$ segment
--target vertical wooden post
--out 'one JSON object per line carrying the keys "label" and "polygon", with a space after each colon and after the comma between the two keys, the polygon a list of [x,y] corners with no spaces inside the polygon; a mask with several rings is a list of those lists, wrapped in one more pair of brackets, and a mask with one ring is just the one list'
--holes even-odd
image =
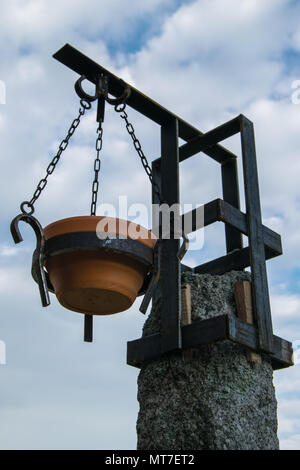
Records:
{"label": "vertical wooden post", "polygon": [[[245,280],[243,281],[239,281],[234,284],[234,291],[238,317],[243,321],[250,324],[254,323],[252,304],[251,283]],[[246,356],[248,361],[254,364],[261,364],[262,362],[261,355],[249,349],[246,349]]]}
{"label": "vertical wooden post", "polygon": [[[180,326],[181,308],[181,275],[180,262],[177,255],[179,248],[180,239],[172,238],[176,222],[174,217],[171,227],[171,239],[162,239],[161,262],[161,278],[162,300],[161,334],[162,340],[162,352],[179,349],[181,348],[181,330]],[[178,122],[176,118],[172,118],[161,127],[161,179],[162,195],[163,199],[170,207],[174,204],[179,204],[179,159],[178,136]]]}
{"label": "vertical wooden post", "polygon": [[[223,199],[230,204],[240,210],[240,206],[239,187],[238,178],[237,163],[236,158],[231,158],[233,159],[229,159],[221,165],[222,181],[223,195]],[[242,235],[240,231],[233,227],[225,223],[226,247],[228,253],[236,249],[241,249],[243,246]]]}
{"label": "vertical wooden post", "polygon": [[[190,284],[183,284],[181,287],[181,298],[182,302],[181,303],[182,307],[181,324],[183,326],[188,325],[192,323],[192,309],[191,292],[191,288]],[[182,353],[182,359],[186,362],[192,360],[193,356],[193,351],[194,350],[191,349],[187,350],[183,350]]]}
{"label": "vertical wooden post", "polygon": [[272,352],[272,344],[273,332],[267,278],[264,243],[263,236],[261,211],[258,180],[254,133],[253,124],[248,119],[241,115],[240,117],[241,127],[241,137],[244,177],[247,220],[251,266],[252,288],[252,298],[256,322],[258,327],[260,348],[267,352]]}
{"label": "vertical wooden post", "polygon": [[[161,185],[161,169],[160,160],[155,160],[157,161],[152,162],[152,174],[153,178],[152,195],[152,204],[160,205],[160,202],[158,194],[154,191],[154,185],[156,185],[160,192],[160,194],[162,190]],[[152,296],[152,305],[155,304],[161,295],[161,281],[159,280],[156,285]],[[152,228],[154,223],[159,224],[159,220],[154,220],[154,216],[155,216],[154,212],[152,210]],[[159,232],[159,227],[155,226],[155,230]],[[155,266],[155,270],[157,270],[157,266]],[[159,233],[156,233],[157,236],[159,236]]]}

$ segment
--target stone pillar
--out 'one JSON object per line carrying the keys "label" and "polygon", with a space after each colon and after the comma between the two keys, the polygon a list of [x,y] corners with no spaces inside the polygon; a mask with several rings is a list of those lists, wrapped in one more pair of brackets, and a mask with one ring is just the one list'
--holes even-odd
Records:
{"label": "stone pillar", "polygon": [[[239,450],[247,450],[278,449],[277,426],[277,404],[272,380],[273,372],[267,357],[263,357],[260,365],[248,362],[244,348],[228,341],[200,347],[190,360],[183,360],[181,356],[176,354],[150,362],[142,368],[138,380],[138,397],[140,408],[137,424],[138,449],[157,450]],[[239,280],[250,280],[249,272],[231,272],[223,275],[199,275],[191,273],[183,274],[182,281],[191,285],[192,299],[192,321],[198,321],[225,313],[236,314],[236,308],[234,296],[234,283]],[[160,316],[160,303],[158,300],[144,326],[143,336],[159,332]]]}

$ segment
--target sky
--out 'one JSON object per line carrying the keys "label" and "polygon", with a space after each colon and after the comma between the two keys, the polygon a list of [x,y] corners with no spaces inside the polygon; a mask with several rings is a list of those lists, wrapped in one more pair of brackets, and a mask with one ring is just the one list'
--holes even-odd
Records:
{"label": "sky", "polygon": [[[0,57],[1,216],[0,231],[0,342],[6,343],[6,365],[0,365],[0,449],[136,449],[137,383],[138,370],[126,365],[126,341],[140,337],[145,318],[138,312],[140,299],[125,313],[95,319],[94,344],[82,342],[83,316],[62,308],[52,294],[50,307],[42,308],[37,288],[30,275],[31,258],[35,243],[34,234],[28,226],[22,225],[23,243],[15,247],[9,232],[10,221],[19,211],[20,202],[29,199],[78,110],[79,102],[73,87],[77,75],[53,59],[52,55],[67,42],[204,132],[242,113],[254,122],[263,220],[264,224],[282,235],[284,255],[267,262],[274,329],[275,334],[300,345],[300,229],[299,148],[300,106],[295,81],[300,79],[300,2],[293,0],[143,0],[85,0],[51,0],[1,0]],[[95,106],[84,118],[36,206],[35,214],[43,226],[61,218],[89,214],[96,137]],[[99,201],[117,204],[119,195],[127,195],[129,204],[150,204],[150,185],[119,117],[109,106],[105,115]],[[300,449],[300,365],[273,373],[278,403],[280,449]],[[221,196],[220,168],[216,162],[201,154],[181,164],[180,186],[182,203],[202,204]],[[225,254],[224,229],[220,223],[205,229],[203,248],[188,253],[185,263],[193,266]],[[160,156],[160,128],[129,108],[128,113],[150,161]],[[223,143],[240,157],[240,143],[236,136]],[[239,163],[241,188],[243,179]]]}

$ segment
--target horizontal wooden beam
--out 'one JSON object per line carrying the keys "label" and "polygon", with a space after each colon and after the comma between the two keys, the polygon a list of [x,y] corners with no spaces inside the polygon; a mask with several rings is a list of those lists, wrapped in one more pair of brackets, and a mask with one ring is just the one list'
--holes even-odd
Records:
{"label": "horizontal wooden beam", "polygon": [[[130,85],[125,82],[115,75],[83,54],[71,45],[67,44],[53,55],[54,58],[80,75],[85,75],[88,80],[95,84],[98,76],[102,74],[108,77],[108,90],[110,94],[116,97],[121,95],[124,90],[124,86],[129,86],[131,90],[131,94],[126,103],[134,109],[158,124],[162,125],[174,118],[178,120],[179,132],[179,137],[188,142],[196,137],[204,134],[196,128],[174,114]],[[225,161],[229,158],[235,157],[230,151],[219,145],[215,145],[205,150],[205,153],[217,161],[221,162]]]}
{"label": "horizontal wooden beam", "polygon": [[[220,199],[219,202],[220,206],[220,216],[221,220],[236,228],[240,231],[245,235],[248,235],[247,218],[246,214],[234,207],[228,203]],[[262,224],[264,245],[274,251],[277,255],[281,255],[282,251],[281,236],[272,230]]]}
{"label": "horizontal wooden beam", "polygon": [[[258,331],[256,327],[248,323],[242,321],[232,315],[228,315],[228,337],[231,341],[236,342],[244,346],[246,346],[255,351],[259,351]],[[288,367],[293,365],[293,349],[291,343],[273,334],[273,351],[270,355],[272,365],[274,370]]]}
{"label": "horizontal wooden beam", "polygon": [[[233,251],[223,256],[198,266],[194,267],[194,273],[201,274],[223,274],[232,270],[242,270],[250,266],[250,257],[249,246],[238,250]],[[269,249],[270,248],[265,247],[265,259],[267,260],[276,257],[277,255],[274,251]]]}
{"label": "horizontal wooden beam", "polygon": [[136,367],[140,368],[143,364],[150,360],[154,360],[162,356],[163,356],[162,347],[162,340],[160,334],[155,334],[147,336],[131,341],[127,342],[127,364]]}
{"label": "horizontal wooden beam", "polygon": [[[258,331],[256,327],[240,320],[236,316],[226,314],[205,320],[200,321],[196,321],[191,324],[182,327],[182,349],[185,350],[220,341],[229,340],[251,349],[254,351],[259,351]],[[158,359],[163,356],[161,346],[161,338],[160,334],[154,334],[127,343],[127,364],[140,368],[146,361]],[[274,350],[270,357],[273,369],[280,369],[293,365],[293,351],[291,343],[283,339],[273,335]]]}
{"label": "horizontal wooden beam", "polygon": [[[247,220],[246,214],[245,214],[238,209],[221,199],[216,199],[206,204],[202,207],[197,208],[183,215],[181,219],[186,235],[201,228],[203,222],[205,227],[217,221],[221,221],[226,223],[237,229],[245,235],[248,235]],[[270,258],[282,254],[282,247],[280,235],[263,225],[263,236],[265,248],[269,249],[268,255]],[[185,219],[190,224],[184,224]],[[204,210],[204,222],[202,216]],[[269,256],[270,255],[273,251],[273,256]]]}
{"label": "horizontal wooden beam", "polygon": [[[230,137],[239,132],[240,132],[240,118],[239,116],[193,139],[187,143],[181,146],[179,152],[181,162],[192,156],[200,152],[206,152],[209,148]],[[223,155],[221,155],[221,158],[216,159],[220,163],[224,163]],[[236,158],[236,156],[232,154],[231,157]]]}

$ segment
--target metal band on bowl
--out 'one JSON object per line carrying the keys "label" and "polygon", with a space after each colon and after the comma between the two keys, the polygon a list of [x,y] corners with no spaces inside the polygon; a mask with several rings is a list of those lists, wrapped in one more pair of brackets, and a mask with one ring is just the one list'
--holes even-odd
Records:
{"label": "metal band on bowl", "polygon": [[61,235],[45,240],[44,253],[45,257],[59,255],[59,254],[85,250],[90,251],[95,251],[99,250],[109,252],[119,253],[130,257],[150,267],[153,263],[153,250],[140,242],[129,238],[110,238],[116,236],[105,233],[100,237],[94,232],[78,232],[76,233],[70,233]]}

